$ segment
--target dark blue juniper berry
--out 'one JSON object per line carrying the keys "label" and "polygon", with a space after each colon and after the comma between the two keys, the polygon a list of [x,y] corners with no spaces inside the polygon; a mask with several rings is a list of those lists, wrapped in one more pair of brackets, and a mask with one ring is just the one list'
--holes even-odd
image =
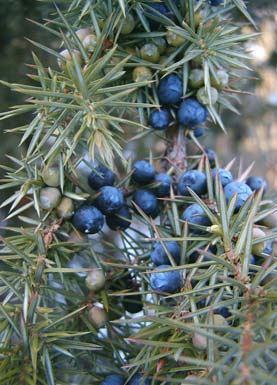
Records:
{"label": "dark blue juniper berry", "polygon": [[193,98],[188,98],[182,102],[178,110],[178,118],[180,123],[185,126],[192,127],[203,123],[206,121],[208,114],[206,107],[197,101],[197,99]]}
{"label": "dark blue juniper berry", "polygon": [[[161,14],[169,18],[172,18],[173,16],[173,14],[169,8],[161,1],[162,2],[156,3],[151,3],[149,4],[150,6]],[[179,0],[173,0],[176,5],[178,4]]]}
{"label": "dark blue juniper berry", "polygon": [[115,231],[118,230],[125,230],[131,225],[132,215],[130,210],[125,204],[122,208],[115,213],[111,215],[107,215],[106,218],[106,222],[110,229]]}
{"label": "dark blue juniper berry", "polygon": [[73,217],[73,224],[77,230],[81,231],[83,233],[90,234],[94,234],[99,232],[102,228],[104,224],[104,217],[102,213],[95,207],[94,206],[89,204],[86,204],[77,209]]}
{"label": "dark blue juniper berry", "polygon": [[150,379],[145,377],[141,374],[135,374],[128,383],[128,385],[151,385],[151,381]]}
{"label": "dark blue juniper berry", "polygon": [[268,186],[266,181],[264,178],[256,176],[251,176],[247,178],[246,183],[251,189],[253,191],[257,191],[261,189],[262,187],[264,190],[264,192],[266,192],[268,188]]}
{"label": "dark blue juniper berry", "polygon": [[[201,254],[197,251],[194,251],[190,254],[189,259],[189,263],[195,263],[199,257],[200,255]],[[209,245],[208,251],[209,253],[214,254],[216,255],[217,251],[217,246],[215,245],[211,245],[210,247]],[[204,256],[203,261],[211,261],[209,260],[211,259],[206,256]]]}
{"label": "dark blue juniper berry", "polygon": [[236,213],[241,208],[248,198],[252,193],[252,191],[248,185],[242,182],[235,181],[228,184],[224,187],[224,194],[226,198],[227,202],[229,202],[236,193],[237,197],[235,208]]}
{"label": "dark blue juniper berry", "polygon": [[205,132],[204,128],[201,127],[197,127],[193,129],[193,133],[196,138],[203,136]]}
{"label": "dark blue juniper berry", "polygon": [[205,148],[205,152],[211,166],[212,167],[216,166],[215,165],[216,156],[216,152],[213,150],[209,148]]}
{"label": "dark blue juniper berry", "polygon": [[112,171],[102,164],[99,164],[99,165],[95,167],[89,175],[88,178],[88,183],[91,188],[95,190],[99,190],[101,187],[106,186],[113,186],[115,181],[115,175]]}
{"label": "dark blue juniper berry", "polygon": [[219,5],[224,3],[224,0],[209,0],[209,4],[213,6],[219,6]]}
{"label": "dark blue juniper berry", "polygon": [[180,248],[179,244],[175,241],[164,241],[163,243],[159,242],[155,242],[153,248],[153,249],[150,255],[152,261],[156,266],[170,264],[170,262],[167,254],[165,250],[165,248],[175,261],[177,265],[180,263]]}
{"label": "dark blue juniper berry", "polygon": [[142,190],[137,190],[134,195],[134,201],[137,206],[147,215],[153,218],[154,218],[158,215],[159,211],[159,206],[158,201],[156,197],[152,192],[145,190],[140,189]]}
{"label": "dark blue juniper berry", "polygon": [[161,79],[159,83],[158,90],[158,95],[160,103],[163,104],[168,105],[175,104],[181,101],[181,98],[183,94],[183,84],[181,79],[178,75],[174,74],[170,74]]}
{"label": "dark blue juniper berry", "polygon": [[137,183],[140,184],[145,184],[153,182],[155,177],[155,170],[154,168],[148,161],[144,160],[139,160],[134,163],[133,168],[132,180]]}
{"label": "dark blue juniper berry", "polygon": [[125,310],[132,314],[138,313],[139,312],[143,309],[142,296],[138,294],[139,295],[126,296],[122,297],[122,299],[121,301],[123,306]]}
{"label": "dark blue juniper berry", "polygon": [[[202,207],[199,204],[195,203],[186,208],[183,213],[181,217],[181,219],[195,225],[207,226],[211,226],[211,222],[209,218],[206,214]],[[192,230],[196,233],[200,232],[196,229]]]}
{"label": "dark blue juniper berry", "polygon": [[203,172],[196,170],[191,170],[184,172],[180,177],[178,183],[178,190],[180,195],[190,195],[189,192],[188,187],[193,190],[196,194],[201,195],[205,194],[207,191],[207,183],[206,176]]}
{"label": "dark blue juniper berry", "polygon": [[172,179],[168,174],[164,173],[157,173],[155,177],[155,182],[157,185],[154,190],[154,192],[156,196],[161,198],[164,197],[168,197],[170,194],[170,188],[172,184]]}
{"label": "dark blue juniper berry", "polygon": [[109,186],[105,186],[100,189],[100,192],[96,200],[97,207],[106,215],[107,215],[118,212],[123,206],[124,204],[124,198],[123,194],[121,190],[115,187]]}
{"label": "dark blue juniper berry", "polygon": [[223,316],[225,318],[227,318],[231,316],[231,314],[227,307],[222,307],[220,308],[215,310],[214,312],[215,314],[219,314]]}
{"label": "dark blue juniper berry", "polygon": [[156,130],[161,130],[165,129],[169,126],[170,122],[170,114],[169,110],[165,108],[160,108],[162,109],[156,109],[152,111],[149,117],[149,123],[153,129],[154,128]]}
{"label": "dark blue juniper berry", "polygon": [[217,169],[213,169],[212,172],[212,176],[215,182],[216,176],[218,173],[220,183],[224,188],[229,182],[230,184],[233,180],[233,177],[230,171],[221,168]]}
{"label": "dark blue juniper berry", "polygon": [[120,375],[116,374],[111,374],[113,375],[108,375],[101,383],[101,385],[123,385],[125,381],[124,377]]}
{"label": "dark blue juniper berry", "polygon": [[[179,291],[181,289],[182,285],[182,273],[179,271],[175,270],[171,270],[169,271],[153,272],[150,277],[150,284],[153,290],[162,293],[175,293]],[[165,270],[172,269],[172,266],[168,265],[159,265],[156,270]]]}

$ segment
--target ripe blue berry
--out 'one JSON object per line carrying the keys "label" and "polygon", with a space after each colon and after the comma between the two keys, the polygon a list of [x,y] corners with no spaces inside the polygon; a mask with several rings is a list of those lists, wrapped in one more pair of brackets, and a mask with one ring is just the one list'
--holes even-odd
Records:
{"label": "ripe blue berry", "polygon": [[255,176],[251,176],[247,178],[246,183],[251,189],[253,191],[257,191],[261,189],[262,187],[264,190],[264,192],[266,192],[268,188],[268,186],[266,181],[264,178]]}
{"label": "ripe blue berry", "polygon": [[211,166],[214,167],[215,165],[216,156],[216,152],[213,150],[209,148],[205,148],[205,152]]}
{"label": "ripe blue berry", "polygon": [[227,184],[232,182],[233,181],[233,177],[230,171],[221,168],[217,169],[213,169],[212,172],[212,176],[215,181],[217,173],[219,176],[219,180],[222,186],[225,187]]}
{"label": "ripe blue berry", "polygon": [[140,184],[145,184],[153,182],[155,177],[155,170],[153,166],[147,161],[143,160],[139,160],[134,163],[133,169],[132,180]]}
{"label": "ripe blue berry", "polygon": [[219,6],[217,5],[223,4],[224,0],[209,0],[210,5],[215,6]]}
{"label": "ripe blue berry", "polygon": [[168,252],[172,257],[178,265],[180,261],[180,248],[179,244],[175,241],[166,241],[162,243],[158,242],[155,242],[153,249],[150,255],[152,261],[156,266],[170,264],[170,262],[167,254],[165,250],[165,248],[166,248]]}
{"label": "ripe blue berry", "polygon": [[252,191],[248,185],[242,182],[239,182],[235,181],[226,185],[224,189],[224,193],[227,201],[228,203],[234,195],[237,194],[237,199],[235,207],[236,212],[241,208],[248,198],[252,193]]}
{"label": "ripe blue berry", "polygon": [[89,175],[88,178],[88,183],[91,188],[95,190],[99,190],[101,187],[108,186],[113,186],[115,181],[115,175],[112,171],[102,164],[99,164],[99,165],[95,167]]}
{"label": "ripe blue berry", "polygon": [[159,207],[157,198],[156,197],[152,192],[145,190],[137,190],[134,195],[134,201],[136,204],[145,214],[150,216],[154,218],[158,215],[159,211]]}
{"label": "ripe blue berry", "polygon": [[102,381],[101,385],[123,385],[125,381],[124,377],[120,375],[114,374],[110,375],[109,375]]}
{"label": "ripe blue berry", "polygon": [[151,380],[149,378],[145,378],[143,375],[139,374],[135,374],[132,378],[128,383],[128,385],[151,385]]}
{"label": "ripe blue berry", "polygon": [[196,125],[204,123],[206,121],[208,114],[206,107],[205,107],[194,98],[189,98],[185,100],[181,103],[181,104],[178,111],[178,117],[179,121],[182,125],[192,127]]}
{"label": "ripe blue berry", "polygon": [[140,312],[143,308],[142,298],[141,295],[133,295],[131,296],[124,296],[122,299],[122,304],[125,310],[132,314],[134,314]]}
{"label": "ripe blue berry", "polygon": [[205,194],[207,190],[207,186],[206,177],[204,173],[200,171],[196,170],[191,170],[183,173],[180,177],[178,183],[178,190],[180,195],[189,195],[188,187],[193,190],[196,194],[201,195]]}
{"label": "ripe blue berry", "polygon": [[174,104],[179,103],[183,94],[183,86],[181,78],[178,75],[174,74],[170,74],[161,79],[158,88],[158,95],[160,103],[167,105]]}
{"label": "ripe blue berry", "polygon": [[[181,289],[182,285],[182,275],[180,271],[172,270],[171,271],[167,271],[152,273],[150,279],[150,284],[153,290],[154,290],[161,293],[175,293],[179,291]],[[161,270],[170,269],[173,267],[169,265],[161,265],[157,267],[157,270]]]}
{"label": "ripe blue berry", "polygon": [[149,118],[149,123],[153,129],[154,128],[156,130],[161,130],[165,129],[169,126],[170,120],[170,113],[168,109],[162,108],[161,109],[157,109],[152,111]]}
{"label": "ripe blue berry", "polygon": [[131,224],[132,215],[128,207],[124,205],[121,209],[114,214],[106,216],[106,222],[110,229],[115,230],[113,231],[120,230],[124,230],[128,228]]}
{"label": "ripe blue berry", "polygon": [[227,318],[231,316],[231,314],[227,307],[222,307],[220,308],[215,310],[214,312],[215,314],[219,314],[223,316],[225,318]]}
{"label": "ripe blue berry", "polygon": [[170,195],[170,188],[172,183],[172,179],[171,178],[168,174],[164,173],[157,173],[155,177],[155,183],[157,183],[157,185],[154,190],[155,195],[158,197],[166,197]]}
{"label": "ripe blue berry", "polygon": [[193,133],[196,138],[203,136],[205,132],[204,128],[201,127],[197,127],[193,129]]}
{"label": "ripe blue berry", "polygon": [[100,189],[100,193],[97,198],[96,200],[97,206],[105,215],[107,215],[118,212],[123,206],[124,204],[124,197],[122,191],[117,188],[110,186],[105,186]]}
{"label": "ripe blue berry", "polygon": [[100,231],[102,228],[104,224],[104,218],[102,213],[95,207],[92,205],[86,204],[82,206],[75,212],[75,213],[73,217],[73,224],[76,228],[78,230],[84,233],[89,234],[94,234]]}
{"label": "ripe blue berry", "polygon": [[[186,208],[183,213],[181,219],[187,221],[192,224],[197,225],[205,226],[209,226],[211,225],[211,221],[210,220],[203,209],[199,204],[195,203]],[[194,231],[195,233],[199,233],[200,232],[195,229]]]}

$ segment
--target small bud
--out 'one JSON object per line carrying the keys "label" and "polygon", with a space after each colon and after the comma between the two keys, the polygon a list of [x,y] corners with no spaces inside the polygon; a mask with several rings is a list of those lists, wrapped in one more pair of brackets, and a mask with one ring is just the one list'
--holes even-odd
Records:
{"label": "small bud", "polygon": [[88,317],[89,321],[93,324],[94,327],[98,329],[105,326],[105,325],[108,320],[108,316],[105,310],[104,309],[97,306],[93,306],[89,311]]}
{"label": "small bud", "polygon": [[56,207],[57,207],[61,200],[61,193],[59,189],[52,187],[46,187],[41,189],[40,194],[39,201],[41,209],[50,210]]}
{"label": "small bud", "polygon": [[86,285],[88,288],[88,289],[93,291],[96,292],[102,289],[105,285],[105,275],[102,269],[98,268],[93,268],[88,274],[86,278]]}
{"label": "small bud", "polygon": [[210,232],[218,235],[222,235],[222,230],[221,226],[217,225],[213,225],[209,227],[209,230]]}
{"label": "small bud", "polygon": [[207,339],[204,335],[200,334],[197,332],[195,332],[192,338],[192,342],[195,348],[196,347],[198,349],[203,350],[207,348]]}

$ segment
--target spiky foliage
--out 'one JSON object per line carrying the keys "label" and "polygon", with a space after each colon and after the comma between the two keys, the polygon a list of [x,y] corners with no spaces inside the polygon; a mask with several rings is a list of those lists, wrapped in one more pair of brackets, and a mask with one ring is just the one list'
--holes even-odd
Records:
{"label": "spiky foliage", "polygon": [[[232,84],[218,89],[219,97],[215,106],[211,102],[211,80],[217,84],[217,69],[224,67],[234,82],[248,66],[242,43],[256,34],[243,35],[238,24],[231,20],[236,7],[251,21],[244,2],[240,0],[225,1],[219,8],[211,8],[207,1],[165,1],[171,17],[164,16],[151,7],[151,1],[93,1],[73,0],[53,9],[51,19],[41,24],[61,46],[60,51],[36,42],[31,42],[57,61],[46,67],[35,53],[30,76],[34,85],[4,84],[27,96],[26,103],[0,115],[4,119],[27,113],[31,116],[27,124],[10,131],[21,135],[22,159],[9,158],[5,167],[6,175],[0,188],[13,190],[1,207],[11,206],[7,219],[16,218],[17,222],[5,228],[6,236],[2,239],[0,283],[1,297],[0,314],[1,336],[0,385],[44,385],[100,383],[107,373],[122,373],[127,383],[137,371],[151,379],[153,384],[273,384],[276,371],[276,344],[274,308],[274,274],[276,267],[276,254],[264,249],[254,261],[251,255],[254,245],[272,241],[276,236],[276,223],[267,224],[277,210],[270,199],[264,199],[262,190],[250,196],[239,210],[235,210],[237,195],[227,203],[219,178],[212,175],[213,162],[190,128],[177,126],[175,108],[170,108],[174,121],[163,138],[168,145],[164,155],[150,155],[150,161],[160,170],[168,172],[176,183],[184,169],[197,169],[206,173],[207,193],[200,197],[191,189],[188,196],[180,196],[172,186],[169,197],[159,199],[160,211],[158,220],[148,217],[132,199],[136,186],[133,182],[131,161],[124,159],[122,148],[127,137],[143,138],[147,134],[155,134],[148,126],[149,109],[159,105],[157,90],[158,80],[168,73],[178,73],[183,81],[183,98],[195,95],[196,91],[188,81],[193,68],[203,69],[207,104],[211,119],[223,128],[221,108],[236,110],[232,103],[240,91]],[[96,236],[86,236],[79,233],[71,221],[62,216],[62,209],[45,210],[41,195],[46,184],[60,190],[63,197],[74,201],[75,209],[84,201],[93,202],[98,193],[89,188],[86,177],[94,165],[93,160],[99,160],[114,169],[118,157],[121,161],[118,187],[123,190],[133,215],[130,228],[113,236],[106,228]],[[183,278],[181,290],[172,294],[155,292],[149,283],[156,269],[149,259],[154,241],[164,242],[175,240],[181,248],[179,263],[167,252],[170,265],[164,271],[180,271]],[[154,63],[141,58],[140,48],[145,44],[166,37],[172,33],[181,43],[176,47],[165,44],[167,51],[162,61]],[[209,226],[192,225],[181,218],[184,207],[197,202],[210,222]],[[84,279],[92,267],[102,268],[106,275],[105,288],[96,293],[88,290]],[[89,311],[100,302],[109,316],[104,328],[98,329]],[[144,81],[133,80],[133,69],[141,65],[151,71],[151,77]],[[93,47],[88,51],[77,30],[90,27]],[[253,225],[267,231],[262,238],[253,239]],[[122,33],[128,15],[133,15],[135,25],[128,25],[130,34]],[[235,179],[244,182],[251,170],[250,166],[245,172],[240,171]],[[193,153],[187,153],[187,132],[193,140]],[[49,170],[55,168],[56,181],[49,183]],[[216,313],[223,309],[227,318],[216,319]],[[146,187],[151,191],[157,186],[153,183]],[[233,169],[233,161],[224,168]],[[189,379],[190,374],[196,376],[196,380]]]}

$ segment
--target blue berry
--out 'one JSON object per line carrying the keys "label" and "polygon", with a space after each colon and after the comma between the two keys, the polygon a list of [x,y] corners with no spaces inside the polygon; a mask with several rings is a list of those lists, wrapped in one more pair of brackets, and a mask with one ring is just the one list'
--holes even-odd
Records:
{"label": "blue berry", "polygon": [[156,130],[161,130],[165,129],[169,126],[170,120],[170,113],[168,109],[162,108],[161,109],[157,109],[152,111],[149,118],[149,123],[153,129],[154,128]]}
{"label": "blue berry", "polygon": [[[203,209],[199,204],[195,203],[186,208],[183,213],[181,217],[182,220],[187,221],[192,224],[197,225],[205,226],[209,226],[211,225],[211,221],[210,220]],[[200,232],[195,229],[194,232],[196,233]]]}
{"label": "blue berry", "polygon": [[217,6],[224,3],[224,0],[209,0],[210,5],[215,6]]}
{"label": "blue berry", "polygon": [[[179,291],[181,289],[182,285],[182,275],[180,271],[174,270],[170,270],[172,271],[168,271],[152,273],[150,279],[150,284],[153,290],[154,290],[161,293],[175,293]],[[161,270],[170,269],[173,267],[169,265],[161,265],[157,267],[157,270]]]}
{"label": "blue berry", "polygon": [[134,201],[136,204],[145,214],[154,218],[158,215],[159,211],[159,207],[157,198],[156,197],[152,192],[145,190],[137,190],[134,195]]}
{"label": "blue berry", "polygon": [[201,127],[197,127],[193,129],[193,133],[196,138],[203,136],[205,132],[204,128]]}
{"label": "blue berry", "polygon": [[[170,9],[161,1],[162,2],[156,3],[148,4],[154,9],[163,15],[169,18],[172,18],[173,16],[173,15]],[[178,5],[179,0],[173,0],[176,5]]]}
{"label": "blue berry", "polygon": [[99,164],[99,165],[95,167],[89,175],[88,178],[88,183],[91,188],[95,190],[99,190],[101,187],[106,186],[113,186],[115,181],[115,174],[109,169],[105,166],[101,164]]}
{"label": "blue berry", "polygon": [[106,216],[106,222],[110,229],[115,230],[113,231],[120,230],[126,230],[131,224],[132,215],[128,207],[124,205],[121,209],[114,214]]}
{"label": "blue berry", "polygon": [[123,376],[115,374],[111,374],[113,375],[108,375],[101,383],[101,385],[124,385],[125,380]]}
{"label": "blue berry", "polygon": [[123,297],[121,302],[125,310],[132,314],[134,314],[140,312],[143,308],[142,298],[141,295],[137,294],[139,295],[125,296]]}
{"label": "blue berry", "polygon": [[242,182],[239,182],[235,181],[228,184],[224,187],[224,192],[227,202],[229,202],[234,195],[237,194],[237,199],[235,207],[236,212],[241,208],[248,198],[252,193],[252,191],[248,185]]}
{"label": "blue berry", "polygon": [[145,184],[153,182],[155,177],[155,170],[153,166],[147,161],[143,160],[139,160],[134,163],[133,169],[132,180],[139,184]]}
{"label": "blue berry", "polygon": [[193,190],[196,194],[201,195],[205,194],[207,190],[207,183],[205,174],[203,172],[196,170],[191,170],[183,173],[180,177],[178,183],[178,190],[180,195],[189,195],[188,187]]}
{"label": "blue berry", "polygon": [[261,189],[263,187],[265,193],[267,191],[268,187],[266,180],[264,178],[255,176],[251,176],[247,178],[246,183],[251,189],[253,191],[257,191]]}
{"label": "blue berry", "polygon": [[219,180],[222,186],[225,187],[227,184],[232,182],[233,181],[233,177],[230,171],[221,168],[217,169],[213,169],[212,172],[212,176],[215,181],[217,173],[219,176]]}
{"label": "blue berry", "polygon": [[181,79],[178,75],[174,74],[170,74],[161,79],[158,88],[158,95],[160,103],[167,105],[174,104],[179,103],[183,94],[183,84]]}
{"label": "blue berry", "polygon": [[227,307],[222,307],[220,308],[215,310],[214,312],[215,314],[219,314],[223,316],[225,318],[227,318],[231,316],[231,314]]}
{"label": "blue berry", "polygon": [[182,125],[192,127],[205,122],[207,118],[208,114],[206,107],[205,107],[194,98],[189,98],[185,100],[181,103],[181,104],[178,111],[178,117],[179,121]]}
{"label": "blue berry", "polygon": [[92,205],[87,204],[82,206],[75,212],[75,213],[73,217],[73,224],[76,228],[78,230],[84,233],[89,234],[94,234],[99,232],[102,228],[104,224],[104,219],[103,215],[97,208]]}
{"label": "blue berry", "polygon": [[163,244],[159,242],[155,242],[153,249],[150,255],[152,261],[156,266],[170,264],[170,262],[167,253],[166,254],[165,247],[169,253],[173,258],[178,265],[180,262],[180,248],[179,244],[175,241],[164,241]]}
{"label": "blue berry", "polygon": [[143,375],[139,374],[135,374],[128,383],[128,385],[151,385],[151,380],[149,378],[145,378]]}
{"label": "blue berry", "polygon": [[166,197],[170,195],[170,188],[172,183],[172,179],[171,178],[168,174],[164,173],[157,173],[155,177],[155,183],[157,183],[157,185],[155,188],[154,192],[157,197]]}
{"label": "blue berry", "polygon": [[110,186],[105,186],[100,189],[100,193],[97,198],[96,200],[97,206],[105,215],[109,215],[110,214],[115,213],[121,209],[123,207],[124,203],[124,197],[122,191],[117,188]]}
{"label": "blue berry", "polygon": [[214,167],[215,165],[216,156],[216,152],[213,150],[209,148],[205,148],[205,152],[211,166]]}

